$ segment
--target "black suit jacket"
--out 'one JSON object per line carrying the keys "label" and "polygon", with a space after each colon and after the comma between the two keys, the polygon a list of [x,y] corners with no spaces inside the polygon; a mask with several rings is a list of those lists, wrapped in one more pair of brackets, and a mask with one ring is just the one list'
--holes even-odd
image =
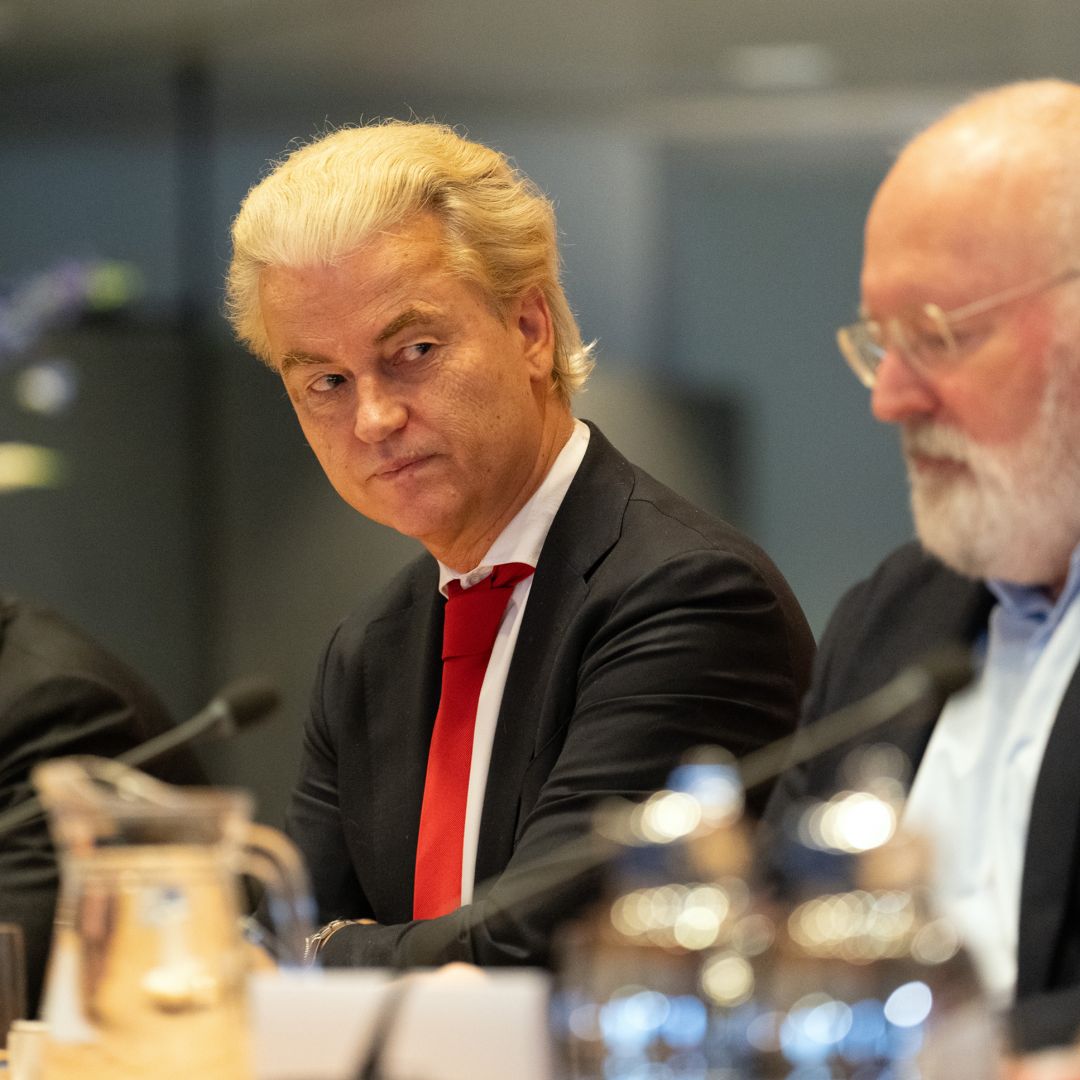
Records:
{"label": "black suit jacket", "polygon": [[[1080,897],[1078,891],[1080,824],[1080,675],[1074,673],[1061,705],[1044,756],[1034,794],[1022,879],[1018,949],[1017,1003],[1011,1018],[1016,1048],[1022,1050],[1072,1041],[1080,1024]],[[868,579],[843,597],[822,639],[811,690],[804,704],[801,723],[809,723],[873,692],[936,645],[952,642],[973,643],[985,630],[994,599],[984,585],[954,573],[914,543],[899,549]],[[836,768],[854,744],[787,774],[775,790],[767,811],[767,823],[778,826],[788,805],[805,794],[821,795],[835,790]],[[916,711],[866,738],[867,742],[889,741],[902,748],[917,769],[938,714]]]}
{"label": "black suit jacket", "polygon": [[808,677],[814,643],[801,611],[780,574],[759,549],[729,526],[706,515],[627,462],[594,428],[585,458],[553,523],[539,560],[504,693],[493,745],[477,855],[477,882],[498,878],[487,898],[436,920],[411,921],[414,859],[428,748],[438,703],[443,609],[435,560],[424,555],[398,576],[372,610],[351,614],[338,628],[321,661],[305,736],[301,775],[290,809],[287,828],[309,860],[321,919],[371,917],[381,926],[347,928],[331,937],[323,954],[327,963],[426,965],[457,959],[486,964],[543,962],[554,924],[585,899],[579,887],[535,905],[506,905],[505,898],[525,881],[529,865],[588,833],[596,803],[607,795],[638,797],[658,788],[684,751],[702,743],[719,743],[739,755],[790,730]]}
{"label": "black suit jacket", "polygon": [[[146,685],[127,667],[54,612],[8,597],[0,597],[0,813],[32,796],[29,774],[32,767],[45,759],[72,754],[94,754],[111,758],[172,725],[164,708]],[[55,856],[43,816],[0,837],[0,920],[22,924],[26,941],[29,1011],[35,1013],[50,942],[58,879]],[[152,771],[172,782],[205,782],[195,759],[181,752],[162,760]]]}

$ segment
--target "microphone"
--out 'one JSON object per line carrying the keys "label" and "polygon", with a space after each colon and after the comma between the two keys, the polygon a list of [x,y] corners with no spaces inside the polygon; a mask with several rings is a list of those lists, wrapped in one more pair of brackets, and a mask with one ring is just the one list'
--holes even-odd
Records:
{"label": "microphone", "polygon": [[[158,759],[181,746],[205,738],[229,738],[265,717],[280,704],[280,693],[272,684],[256,678],[245,678],[234,681],[218,692],[204,708],[185,721],[116,756],[114,760],[133,767]],[[0,814],[0,836],[38,817],[42,812],[40,801],[35,795]]]}
{"label": "microphone", "polygon": [[281,694],[272,684],[257,678],[244,678],[233,681],[215,695],[205,707],[189,719],[133,748],[118,755],[115,760],[130,766],[138,766],[163,756],[180,746],[204,738],[230,738],[250,725],[264,718],[280,704]]}

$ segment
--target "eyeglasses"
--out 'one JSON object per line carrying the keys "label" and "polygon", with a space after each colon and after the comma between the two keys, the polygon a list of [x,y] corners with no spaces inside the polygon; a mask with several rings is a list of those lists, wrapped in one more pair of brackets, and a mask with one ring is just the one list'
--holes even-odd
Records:
{"label": "eyeglasses", "polygon": [[1080,266],[1069,268],[1051,276],[1008,289],[950,311],[944,311],[939,305],[927,303],[910,315],[881,321],[865,318],[837,330],[837,341],[842,355],[854,373],[866,387],[872,388],[876,381],[878,369],[887,351],[893,348],[915,367],[923,371],[937,370],[956,362],[964,346],[975,336],[962,325],[969,320],[1019,300],[1034,296],[1080,276]]}

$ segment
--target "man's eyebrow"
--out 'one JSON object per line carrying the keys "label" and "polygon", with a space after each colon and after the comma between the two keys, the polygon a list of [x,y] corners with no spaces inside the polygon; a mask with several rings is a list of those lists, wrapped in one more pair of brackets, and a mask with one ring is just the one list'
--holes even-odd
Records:
{"label": "man's eyebrow", "polygon": [[384,327],[374,340],[376,344],[380,344],[388,340],[406,328],[418,324],[437,322],[439,317],[429,311],[425,311],[411,306],[405,310]]}
{"label": "man's eyebrow", "polygon": [[300,351],[289,351],[282,356],[278,364],[278,373],[283,375],[292,368],[299,366],[320,364],[326,362],[325,358]]}
{"label": "man's eyebrow", "polygon": [[[374,339],[375,344],[381,344],[410,326],[440,322],[441,316],[435,313],[415,307],[411,307],[404,310],[382,329]],[[290,350],[283,355],[278,363],[278,372],[283,375],[293,367],[331,363],[326,357],[318,354],[310,354],[301,350]]]}

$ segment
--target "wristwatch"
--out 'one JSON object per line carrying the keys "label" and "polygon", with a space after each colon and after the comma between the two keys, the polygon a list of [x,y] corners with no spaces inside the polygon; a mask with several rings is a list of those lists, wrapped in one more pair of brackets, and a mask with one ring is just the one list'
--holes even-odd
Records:
{"label": "wristwatch", "polygon": [[323,926],[305,939],[304,960],[304,965],[312,965],[327,942],[335,933],[344,927],[354,925],[372,925],[375,920],[367,919],[335,919]]}

